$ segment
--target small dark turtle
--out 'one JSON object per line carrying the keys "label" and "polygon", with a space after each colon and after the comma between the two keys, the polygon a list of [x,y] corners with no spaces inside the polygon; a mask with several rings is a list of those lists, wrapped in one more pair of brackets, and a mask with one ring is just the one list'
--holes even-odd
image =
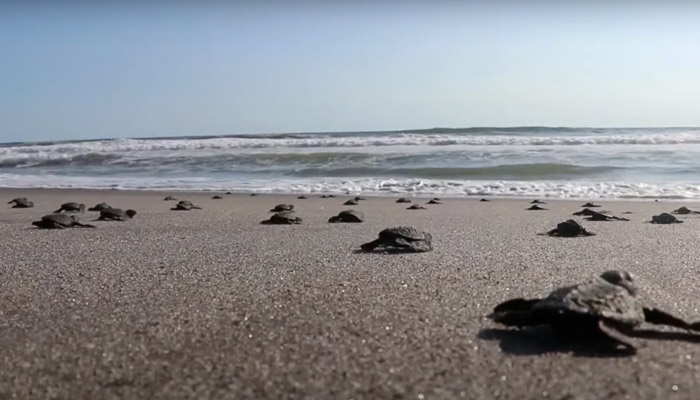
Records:
{"label": "small dark turtle", "polygon": [[137,213],[135,210],[131,209],[126,210],[111,208],[100,211],[98,220],[107,221],[105,220],[118,221],[125,221],[133,218]]}
{"label": "small dark turtle", "polygon": [[530,204],[546,204],[545,202],[537,199],[530,201]]}
{"label": "small dark turtle", "polygon": [[283,211],[277,213],[273,215],[267,220],[261,221],[261,224],[302,224],[302,219],[296,215],[293,211]]}
{"label": "small dark turtle", "polygon": [[218,199],[216,200],[220,199],[223,199],[223,197],[219,195],[215,195],[211,198],[214,199]]}
{"label": "small dark turtle", "polygon": [[614,220],[621,221],[629,221],[629,219],[625,218],[618,217],[606,214],[603,212],[599,212],[586,208],[582,210],[572,214],[578,216],[587,216],[586,220],[593,221],[610,221]]}
{"label": "small dark turtle", "polygon": [[433,199],[432,199],[428,201],[427,204],[442,204],[439,200]]}
{"label": "small dark turtle", "polygon": [[584,218],[588,221],[629,221],[629,219],[610,215],[596,212],[590,215],[586,218]]}
{"label": "small dark turtle", "polygon": [[166,196],[164,199],[164,201],[177,201],[178,199],[172,196]]}
{"label": "small dark turtle", "polygon": [[622,212],[622,214],[633,214],[633,212],[629,211],[624,211],[626,212]]}
{"label": "small dark turtle", "polygon": [[195,209],[201,209],[201,207],[194,205],[191,201],[187,200],[181,200],[174,206],[176,207],[171,208],[171,210],[180,211],[189,211]]}
{"label": "small dark turtle", "polygon": [[303,196],[298,196],[297,199],[307,199],[307,197],[302,195]]}
{"label": "small dark turtle", "polygon": [[541,207],[536,204],[526,209],[527,210],[548,210],[545,208]]}
{"label": "small dark turtle", "polygon": [[337,196],[333,195],[322,195],[321,198],[325,198],[323,199],[330,198],[334,198]]}
{"label": "small dark turtle", "polygon": [[343,205],[350,206],[358,205],[359,204],[357,200],[354,199],[350,199],[343,203]]}
{"label": "small dark turtle", "polygon": [[49,215],[43,216],[41,220],[32,222],[32,225],[36,226],[41,229],[63,229],[77,227],[92,228],[96,227],[93,225],[80,223],[77,216],[73,215],[70,215],[55,213]]}
{"label": "small dark turtle", "polygon": [[686,215],[689,214],[696,214],[700,213],[700,212],[691,210],[686,207],[683,206],[676,210],[672,211],[672,214]]}
{"label": "small dark turtle", "polygon": [[700,323],[689,323],[660,310],[644,307],[636,296],[637,288],[631,275],[624,271],[607,271],[600,276],[586,282],[554,290],[545,299],[526,299],[520,298],[512,299],[497,305],[489,317],[496,322],[508,326],[524,327],[542,325],[551,325],[554,332],[569,338],[585,340],[604,339],[615,345],[622,345],[627,351],[634,352],[634,346],[625,340],[625,335],[629,335],[644,322],[660,325],[666,325],[688,330],[699,330]]}
{"label": "small dark turtle", "polygon": [[429,233],[418,230],[412,227],[402,226],[382,230],[379,234],[379,237],[373,241],[361,245],[362,251],[372,251],[379,246],[396,250],[407,252],[426,252],[432,250],[432,237]]}
{"label": "small dark turtle", "polygon": [[228,191],[224,194],[228,195],[232,195],[233,193],[230,191]]}
{"label": "small dark turtle", "polygon": [[483,202],[490,202],[490,200],[483,198],[482,198],[478,201]]}
{"label": "small dark turtle", "polygon": [[26,198],[16,198],[8,202],[8,204],[13,204],[12,208],[30,208],[34,207],[34,203]]}
{"label": "small dark turtle", "polygon": [[428,209],[418,204],[413,204],[406,209],[409,210],[423,210]]}
{"label": "small dark turtle", "polygon": [[356,196],[354,199],[354,200],[360,202],[358,201],[363,201],[368,199],[362,196]]}
{"label": "small dark turtle", "polygon": [[113,208],[106,203],[102,202],[97,204],[93,207],[89,208],[88,211],[95,212],[99,212],[108,209]]}
{"label": "small dark turtle", "polygon": [[272,212],[276,212],[291,211],[294,209],[294,205],[288,204],[279,204],[274,207],[274,208],[269,211]]}
{"label": "small dark turtle", "polygon": [[363,222],[364,218],[364,214],[360,211],[356,210],[346,210],[342,211],[336,216],[331,217],[328,221],[330,223],[342,222],[343,223],[359,223]]}
{"label": "small dark turtle", "polygon": [[674,215],[667,213],[660,213],[662,214],[652,216],[652,221],[651,219],[650,223],[657,224],[667,224],[682,223],[683,221],[677,219]]}
{"label": "small dark turtle", "polygon": [[398,199],[397,198],[396,203],[409,203],[413,202],[409,199],[404,197],[402,197]]}
{"label": "small dark turtle", "polygon": [[591,202],[588,202],[583,205],[582,206],[582,207],[586,207],[591,208],[602,207],[599,205],[595,204]]}
{"label": "small dark turtle", "polygon": [[566,237],[589,236],[596,235],[585,230],[579,223],[574,220],[569,219],[569,220],[559,223],[555,229],[553,229],[545,234],[551,236]]}
{"label": "small dark turtle", "polygon": [[69,202],[61,205],[61,207],[53,213],[70,212],[81,212],[81,213],[85,211],[85,206],[86,205],[75,202]]}

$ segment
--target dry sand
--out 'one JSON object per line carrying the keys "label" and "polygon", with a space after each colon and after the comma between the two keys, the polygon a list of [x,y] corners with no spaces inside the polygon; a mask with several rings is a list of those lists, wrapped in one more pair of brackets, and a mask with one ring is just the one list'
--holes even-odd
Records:
{"label": "dry sand", "polygon": [[[371,198],[355,207],[366,212],[366,224],[327,224],[326,219],[347,207],[342,205],[346,198],[297,200],[295,196],[224,196],[224,200],[211,200],[212,193],[174,194],[204,206],[204,211],[169,212],[170,203],[161,200],[167,193],[60,190],[0,190],[2,200],[25,194],[35,201],[36,208],[20,210],[3,207],[0,216],[0,399],[180,399],[274,399],[297,398],[324,399],[536,399],[692,399],[700,397],[700,343],[692,340],[637,340],[638,354],[632,357],[602,357],[557,340],[546,331],[520,332],[503,329],[484,318],[496,303],[513,296],[538,296],[556,286],[576,282],[615,267],[634,273],[649,303],[690,319],[700,319],[698,300],[700,292],[700,218],[689,216],[684,224],[661,226],[642,223],[653,214],[691,204],[643,202],[601,202],[612,212],[633,211],[630,222],[591,222],[584,224],[598,236],[572,239],[537,236],[579,209],[582,202],[555,201],[548,204],[549,211],[529,212],[526,200],[496,200],[490,203],[452,199],[423,211],[409,211],[389,198]],[[91,206],[103,200],[116,207],[137,209],[140,213],[130,222],[97,222],[98,229],[34,230],[29,223],[68,201],[79,201]],[[433,233],[435,250],[425,254],[393,255],[353,253],[361,243],[373,239],[381,228],[406,223]],[[273,205],[287,202],[295,204],[305,224],[297,226],[259,226]]]}

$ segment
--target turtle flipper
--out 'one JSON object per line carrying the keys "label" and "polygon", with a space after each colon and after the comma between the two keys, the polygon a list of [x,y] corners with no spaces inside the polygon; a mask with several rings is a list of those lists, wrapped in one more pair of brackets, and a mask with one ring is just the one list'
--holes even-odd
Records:
{"label": "turtle flipper", "polygon": [[636,354],[636,347],[631,343],[629,338],[624,335],[617,327],[603,319],[603,320],[598,321],[598,327],[601,333],[603,333],[607,339],[611,340],[615,344],[624,347],[624,351],[630,354]]}
{"label": "turtle flipper", "polygon": [[530,299],[516,298],[501,303],[497,305],[494,309],[494,313],[519,311],[520,312],[526,312],[530,311],[532,307],[536,304],[542,300],[540,299]]}
{"label": "turtle flipper", "polygon": [[689,323],[666,312],[653,308],[648,308],[646,307],[643,309],[644,313],[645,321],[651,323],[651,324],[671,326],[683,329],[690,330],[700,331],[700,323]]}
{"label": "turtle flipper", "polygon": [[63,207],[62,207],[57,210],[53,211],[54,214],[59,213],[61,213],[63,211]]}
{"label": "turtle flipper", "polygon": [[362,250],[368,252],[373,250],[377,247],[382,243],[382,240],[383,239],[379,238],[367,243],[365,243],[360,246]]}

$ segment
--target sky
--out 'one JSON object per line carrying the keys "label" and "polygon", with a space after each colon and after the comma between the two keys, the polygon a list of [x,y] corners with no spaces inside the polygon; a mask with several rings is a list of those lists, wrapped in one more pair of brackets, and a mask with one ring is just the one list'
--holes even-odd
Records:
{"label": "sky", "polygon": [[692,2],[514,1],[334,1],[164,2],[25,2],[8,0],[0,3],[0,142],[73,139],[261,133],[384,130],[439,127],[508,126],[639,127],[700,126],[700,6]]}

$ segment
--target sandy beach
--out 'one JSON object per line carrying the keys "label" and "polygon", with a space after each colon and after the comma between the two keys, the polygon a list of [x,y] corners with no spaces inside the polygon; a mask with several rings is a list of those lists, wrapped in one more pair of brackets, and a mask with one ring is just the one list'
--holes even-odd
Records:
{"label": "sandy beach", "polygon": [[[588,222],[583,224],[597,236],[572,239],[538,236],[580,209],[583,201],[548,201],[547,211],[527,212],[528,200],[448,199],[423,211],[408,211],[393,198],[371,198],[354,207],[366,213],[365,224],[327,224],[327,218],[348,207],[341,204],[349,197],[296,199],[296,195],[225,195],[222,200],[211,200],[212,193],[177,193],[69,190],[1,190],[0,217],[0,398],[5,399],[459,399],[696,399],[700,389],[700,341],[678,333],[672,340],[634,339],[639,353],[631,357],[606,357],[556,339],[545,330],[523,331],[504,329],[485,318],[495,304],[511,297],[544,295],[554,287],[579,282],[609,269],[624,269],[634,274],[647,303],[692,320],[700,320],[700,265],[700,217],[684,216],[685,224],[647,225],[650,216],[682,206],[700,209],[697,203],[600,201],[604,209],[617,215],[630,210],[630,222]],[[97,229],[37,230],[30,223],[68,201],[78,201],[90,206],[103,200],[115,207],[136,209],[140,214],[128,222],[96,222]],[[357,254],[358,245],[374,238],[382,228],[406,224],[432,233],[435,251],[421,254]],[[277,203],[293,203],[305,223],[294,226],[259,225]],[[163,199],[168,193],[201,205],[203,210],[175,213]],[[35,209],[13,209],[3,203],[21,195],[34,200]],[[96,213],[85,213],[80,221],[94,220]],[[644,329],[669,330],[645,325]]]}

